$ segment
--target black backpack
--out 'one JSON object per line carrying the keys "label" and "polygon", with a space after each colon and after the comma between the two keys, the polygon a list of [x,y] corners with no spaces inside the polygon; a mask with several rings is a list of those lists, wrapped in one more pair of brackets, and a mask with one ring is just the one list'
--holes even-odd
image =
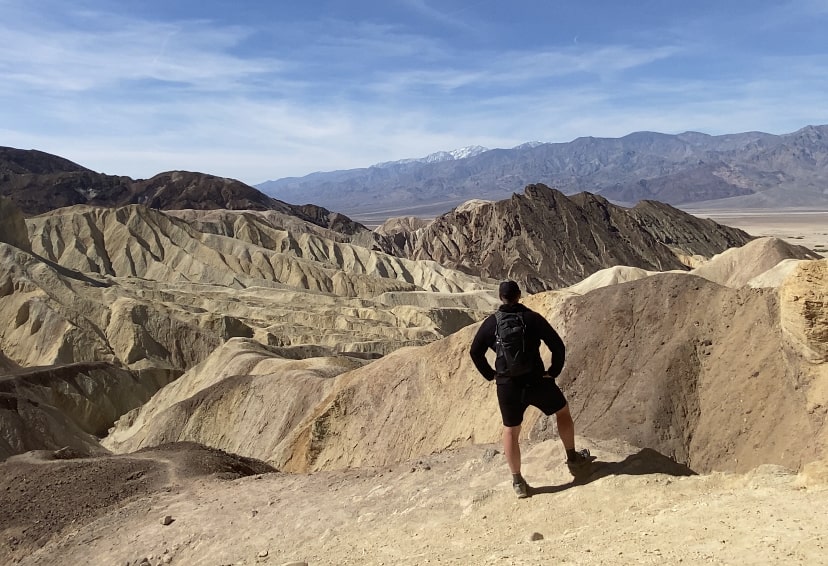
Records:
{"label": "black backpack", "polygon": [[525,338],[525,323],[521,312],[512,312],[496,311],[496,333],[495,350],[496,354],[495,367],[497,374],[510,377],[517,377],[531,372],[535,369],[534,358],[526,351]]}

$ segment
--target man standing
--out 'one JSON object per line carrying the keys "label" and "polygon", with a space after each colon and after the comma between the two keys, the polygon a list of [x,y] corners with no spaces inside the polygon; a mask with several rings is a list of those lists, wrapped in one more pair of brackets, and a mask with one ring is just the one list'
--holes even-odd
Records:
{"label": "man standing", "polygon": [[[521,290],[515,281],[503,281],[499,287],[499,296],[502,303],[497,312],[483,322],[470,346],[470,355],[478,371],[488,380],[496,379],[499,406],[504,427],[503,432],[504,453],[512,475],[514,490],[519,498],[528,497],[530,488],[521,474],[521,461],[519,435],[525,411],[529,405],[535,406],[547,415],[555,414],[559,434],[567,455],[567,463],[570,473],[577,477],[588,472],[592,458],[587,450],[576,451],[575,443],[574,423],[565,397],[553,379],[564,369],[565,347],[560,337],[543,316],[520,304]],[[539,351],[542,340],[552,353],[550,368],[545,369]],[[497,356],[494,369],[489,364],[485,356],[488,349],[494,350]]]}

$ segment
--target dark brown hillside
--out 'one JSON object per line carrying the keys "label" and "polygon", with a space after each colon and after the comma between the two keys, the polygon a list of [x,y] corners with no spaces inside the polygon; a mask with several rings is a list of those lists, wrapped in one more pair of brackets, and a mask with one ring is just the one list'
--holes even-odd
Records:
{"label": "dark brown hillside", "polygon": [[115,204],[142,204],[150,208],[165,210],[180,210],[184,209],[205,210],[221,209],[242,210],[276,210],[287,213],[290,209],[289,205],[268,197],[257,190],[236,180],[198,173],[182,171],[172,171],[158,174],[150,179],[135,181],[132,186],[132,195],[129,202]]}
{"label": "dark brown hillside", "polygon": [[626,211],[637,223],[656,238],[659,242],[688,254],[709,257],[720,253],[729,248],[742,246],[752,238],[741,230],[719,224],[712,220],[700,218],[686,213],[662,202],[645,200]]}
{"label": "dark brown hillside", "polygon": [[101,174],[86,170],[44,173],[3,174],[0,178],[0,195],[7,197],[27,216],[37,215],[54,209],[81,204],[87,204],[99,206],[113,206],[123,200],[130,200],[132,180],[127,177],[119,177]]}
{"label": "dark brown hillside", "polygon": [[95,172],[63,158],[39,151],[0,147],[0,195],[8,198],[27,216],[42,214],[51,210],[81,204],[114,208],[134,204],[142,204],[151,208],[166,210],[213,210],[217,209],[275,211],[290,215],[319,226],[349,235],[367,233],[368,229],[346,217],[314,205],[294,206],[268,196],[254,188],[239,181],[196,172],[174,171],[161,173],[147,180],[134,180],[125,176],[114,176]]}
{"label": "dark brown hillside", "polygon": [[36,150],[24,150],[8,147],[0,147],[0,174],[45,174],[88,171],[89,170],[66,159]]}
{"label": "dark brown hillside", "polygon": [[523,195],[514,194],[511,199],[495,202],[471,202],[437,218],[422,230],[401,232],[388,237],[387,242],[395,254],[414,259],[430,259],[450,267],[484,277],[516,279],[531,293],[571,285],[604,268],[623,265],[652,270],[688,269],[674,253],[673,249],[689,255],[696,254],[713,255],[733,246],[742,245],[752,239],[744,232],[699,219],[662,203],[644,203],[634,209],[623,208],[588,192],[569,197],[544,185],[528,185]]}

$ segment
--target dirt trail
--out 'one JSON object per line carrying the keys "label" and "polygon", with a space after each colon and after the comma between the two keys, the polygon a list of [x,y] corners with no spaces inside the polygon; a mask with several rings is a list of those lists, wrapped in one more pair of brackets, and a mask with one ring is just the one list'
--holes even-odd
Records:
{"label": "dirt trail", "polygon": [[[228,481],[214,475],[179,474],[179,483],[146,492],[72,526],[38,550],[16,551],[10,556],[21,564],[137,564],[141,562],[198,565],[243,564],[281,564],[302,560],[311,565],[528,564],[562,563],[567,564],[825,564],[828,556],[828,463],[816,463],[798,475],[777,466],[764,466],[745,474],[686,475],[690,471],[656,452],[611,441],[595,442],[577,439],[598,457],[594,474],[581,483],[573,483],[562,461],[561,445],[555,440],[525,444],[523,472],[536,491],[527,501],[514,498],[502,456],[493,445],[472,446],[389,467],[300,474],[267,473]],[[160,522],[167,514],[175,520],[168,526]]]}

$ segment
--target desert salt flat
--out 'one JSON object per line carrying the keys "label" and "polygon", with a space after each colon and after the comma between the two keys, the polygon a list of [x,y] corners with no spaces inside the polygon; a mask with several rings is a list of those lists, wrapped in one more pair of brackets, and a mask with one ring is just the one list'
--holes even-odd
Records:
{"label": "desert salt flat", "polygon": [[709,218],[717,222],[743,230],[754,236],[763,237],[777,237],[787,241],[792,244],[801,245],[811,249],[824,257],[828,257],[828,211],[781,210],[777,211],[757,210],[746,210],[742,211],[691,211],[694,215],[704,218]]}

